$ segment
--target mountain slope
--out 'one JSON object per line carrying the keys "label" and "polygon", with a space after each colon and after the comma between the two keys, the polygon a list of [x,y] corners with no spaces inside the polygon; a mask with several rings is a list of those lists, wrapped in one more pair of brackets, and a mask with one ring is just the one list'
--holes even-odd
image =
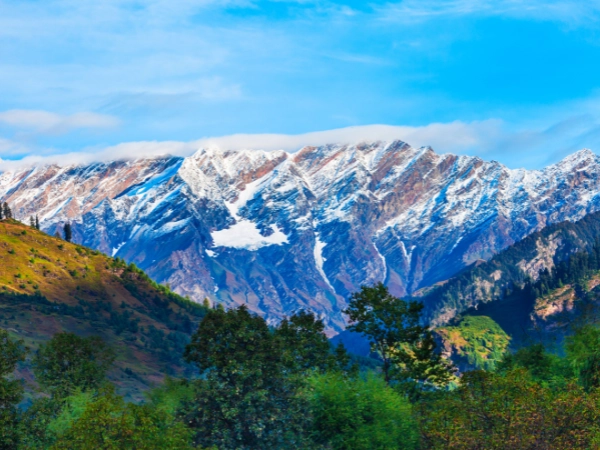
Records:
{"label": "mountain slope", "polygon": [[[118,356],[115,368],[109,375],[130,398],[140,398],[141,391],[162,379],[165,374],[180,374],[187,370],[181,359],[183,349],[204,313],[204,307],[186,300],[153,282],[142,272],[133,266],[127,266],[121,259],[113,259],[91,249],[69,243],[12,220],[1,220],[0,225],[0,325],[34,349],[57,332],[70,331],[82,335],[100,335],[116,350]],[[26,365],[20,374],[30,381],[31,375]]]}
{"label": "mountain slope", "polygon": [[136,263],[159,282],[170,284],[179,293],[200,302],[205,296],[228,306],[242,304],[274,321],[300,308],[312,309],[325,318],[330,332],[342,330],[345,324],[342,314],[348,295],[362,285],[384,280],[393,294],[401,296],[448,278],[475,261],[488,258],[509,245],[553,222],[578,219],[600,208],[600,159],[589,151],[581,151],[541,171],[510,170],[500,164],[466,156],[438,155],[429,148],[416,149],[403,142],[373,142],[353,145],[331,145],[304,148],[297,153],[240,150],[202,149],[188,158],[157,158],[63,167],[53,166],[28,168],[0,174],[0,200],[9,202],[20,219],[39,213],[43,228],[53,234],[66,220],[73,222],[75,241]]}
{"label": "mountain slope", "polygon": [[[577,252],[591,252],[600,238],[600,213],[593,213],[576,222],[564,222],[548,226],[538,232],[532,234],[496,255],[487,262],[475,264],[458,275],[442,284],[416,292],[415,296],[425,303],[429,317],[434,325],[442,324],[470,308],[480,309],[483,304],[496,302],[503,299],[515,303],[517,307],[531,308],[523,296],[516,298],[510,295],[516,288],[521,286],[528,280],[537,280],[543,270],[551,271],[562,261],[566,260]],[[491,304],[488,308],[499,308]]]}

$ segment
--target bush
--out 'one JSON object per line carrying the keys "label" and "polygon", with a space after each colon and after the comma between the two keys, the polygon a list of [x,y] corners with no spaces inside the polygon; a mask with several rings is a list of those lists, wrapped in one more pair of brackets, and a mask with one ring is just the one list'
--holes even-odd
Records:
{"label": "bush", "polygon": [[362,449],[401,449],[408,450],[418,448],[418,434],[415,420],[412,415],[411,405],[406,398],[387,385],[382,378],[372,373],[356,378],[348,378],[338,373],[313,376],[310,381],[311,388],[310,397],[314,421],[314,439],[317,443],[333,449],[357,450]]}
{"label": "bush", "polygon": [[56,433],[57,439],[51,449],[57,450],[68,449],[74,450],[101,449],[146,450],[163,449],[168,450],[191,449],[190,441],[191,433],[182,423],[173,421],[172,417],[164,411],[145,405],[126,404],[120,396],[116,395],[111,388],[97,395],[79,394],[68,398],[62,413],[49,427]]}
{"label": "bush", "polygon": [[462,378],[460,387],[454,391],[440,394],[436,399],[421,403],[419,410],[420,422],[424,447],[430,449],[581,449],[597,448],[593,442],[598,434],[597,418],[600,411],[598,407],[600,399],[597,392],[588,395],[578,386],[571,384],[562,389],[550,389],[535,381],[525,369],[516,369],[503,374],[476,371],[465,373]]}

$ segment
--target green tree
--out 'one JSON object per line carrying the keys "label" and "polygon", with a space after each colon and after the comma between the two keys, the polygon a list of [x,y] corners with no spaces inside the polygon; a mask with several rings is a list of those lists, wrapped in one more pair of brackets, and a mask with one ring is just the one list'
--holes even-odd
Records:
{"label": "green tree", "polygon": [[351,367],[348,356],[342,343],[333,353],[329,340],[324,333],[324,325],[322,320],[317,318],[312,312],[301,311],[288,318],[283,319],[274,332],[275,338],[283,356],[283,361],[291,373],[302,373],[314,370],[321,371],[340,369],[345,370]]}
{"label": "green tree", "polygon": [[40,397],[35,399],[29,407],[21,412],[19,423],[20,437],[20,448],[27,449],[46,449],[54,443],[55,437],[49,426],[56,418],[60,413],[64,403],[63,399],[44,397]]}
{"label": "green tree", "polygon": [[16,368],[18,363],[24,360],[26,349],[23,348],[23,342],[11,339],[6,330],[0,329],[0,449],[5,450],[17,448],[19,437],[17,424],[18,414],[17,405],[21,399],[23,394],[23,388],[22,384],[19,380],[9,379]]}
{"label": "green tree", "polygon": [[587,390],[600,387],[600,328],[593,325],[588,324],[575,329],[574,333],[566,338],[565,348],[566,350],[566,356],[581,384]]}
{"label": "green tree", "polygon": [[573,378],[573,371],[569,366],[567,361],[547,351],[542,343],[539,343],[518,349],[515,353],[507,353],[499,362],[496,368],[497,373],[505,373],[518,368],[526,369],[534,380],[543,383],[564,384],[565,380]]}
{"label": "green tree", "polygon": [[71,242],[72,240],[72,229],[70,223],[66,222],[63,228],[64,236],[64,240],[68,241],[66,242]]}
{"label": "green tree", "polygon": [[197,444],[221,448],[260,449],[281,448],[306,448],[306,432],[309,422],[307,401],[298,395],[304,385],[299,378],[288,372],[278,340],[262,318],[251,314],[245,306],[227,311],[219,308],[210,310],[201,322],[185,352],[185,359],[199,368],[203,378],[194,382],[196,391],[194,400],[185,402],[182,411],[186,423],[196,431],[195,440]]}
{"label": "green tree", "polygon": [[284,362],[293,372],[303,372],[315,369],[325,370],[332,364],[331,355],[331,347],[327,338],[324,334],[324,325],[322,320],[317,319],[313,313],[302,311],[288,318],[284,318],[275,331],[275,336],[279,341],[278,343],[284,354]]}
{"label": "green tree", "polygon": [[360,291],[352,294],[346,313],[352,322],[348,329],[362,334],[370,340],[372,351],[381,357],[383,364],[382,368],[385,381],[389,384],[395,381],[405,383],[406,387],[412,390],[418,385],[445,385],[450,381],[453,368],[436,350],[436,345],[431,331],[421,324],[422,303],[414,301],[405,301],[391,295],[385,285],[379,283],[372,287],[363,286]]}
{"label": "green tree", "polygon": [[315,374],[310,381],[310,396],[312,411],[314,418],[314,441],[325,448],[344,450],[395,449],[409,450],[418,448],[418,430],[412,414],[411,405],[406,398],[387,385],[383,379],[371,372],[364,377],[347,377],[340,373],[329,373],[321,375]]}
{"label": "green tree", "polygon": [[38,230],[40,230],[40,226],[39,219],[38,215],[36,213],[35,220],[35,228]]}
{"label": "green tree", "polygon": [[60,416],[49,426],[57,435],[56,441],[50,450],[68,449],[73,450],[152,450],[156,449],[175,450],[191,449],[191,431],[180,422],[176,422],[164,411],[155,409],[147,405],[126,404],[120,396],[116,395],[111,388],[96,395],[82,393],[66,399],[66,404]]}
{"label": "green tree", "polygon": [[39,384],[49,393],[57,397],[64,397],[79,389],[83,390],[98,389],[105,381],[107,372],[114,360],[114,352],[104,342],[101,338],[95,336],[83,338],[71,333],[56,333],[48,343],[40,346],[33,359],[32,364],[34,373]]}

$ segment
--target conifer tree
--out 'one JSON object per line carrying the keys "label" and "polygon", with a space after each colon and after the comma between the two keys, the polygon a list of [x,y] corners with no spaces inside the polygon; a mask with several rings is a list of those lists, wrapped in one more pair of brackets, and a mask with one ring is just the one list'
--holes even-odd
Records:
{"label": "conifer tree", "polygon": [[38,216],[36,213],[35,220],[35,228],[38,230],[40,230],[40,225]]}
{"label": "conifer tree", "polygon": [[67,222],[64,226],[64,238],[67,242],[71,242],[72,238],[72,231],[70,223]]}
{"label": "conifer tree", "polygon": [[4,217],[8,219],[12,219],[13,217],[11,209],[6,201],[3,204],[3,211]]}
{"label": "conifer tree", "polygon": [[30,216],[30,224],[31,228],[35,228],[35,220],[33,216]]}

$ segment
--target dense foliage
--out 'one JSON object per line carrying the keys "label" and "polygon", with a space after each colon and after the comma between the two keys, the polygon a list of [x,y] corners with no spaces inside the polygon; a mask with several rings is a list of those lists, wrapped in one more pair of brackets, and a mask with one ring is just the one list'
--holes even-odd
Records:
{"label": "dense foliage", "polygon": [[412,406],[406,397],[387,385],[382,378],[371,372],[362,377],[347,377],[339,373],[328,373],[314,376],[310,379],[311,392],[310,397],[314,421],[313,440],[317,443],[329,448],[342,450],[347,449],[365,450],[376,449],[398,449],[409,450],[418,448],[419,437],[415,419],[412,413]]}
{"label": "dense foliage", "polygon": [[40,347],[33,359],[33,370],[37,381],[45,391],[56,397],[64,397],[74,392],[75,389],[92,390],[98,389],[106,378],[106,374],[114,360],[114,353],[102,340],[97,337],[82,338],[72,333],[58,333],[47,344]]}
{"label": "dense foliage", "polygon": [[351,296],[349,305],[345,312],[353,323],[347,329],[362,334],[370,340],[372,352],[378,354],[383,363],[383,377],[388,384],[397,383],[404,389],[414,393],[416,389],[444,386],[450,381],[453,369],[451,364],[436,351],[436,344],[431,330],[421,324],[422,303],[414,301],[408,302],[390,295],[387,287],[380,282],[372,287],[365,286]]}
{"label": "dense foliage", "polygon": [[[540,343],[504,355],[493,370],[464,372],[456,382],[455,389],[432,383],[416,397],[403,383],[413,375],[405,367],[395,368],[390,373],[404,372],[401,377],[393,375],[387,379],[379,369],[358,372],[342,349],[332,349],[323,333],[322,322],[309,313],[300,312],[274,328],[242,307],[225,311],[222,307],[209,310],[185,350],[185,358],[197,367],[199,376],[191,380],[167,378],[163,384],[149,391],[144,404],[126,403],[105,376],[113,357],[109,348],[96,338],[59,333],[31,356],[40,393],[24,408],[17,407],[23,396],[23,384],[9,377],[28,350],[2,330],[1,334],[0,379],[2,449],[180,449],[203,448],[238,449],[503,449],[573,449],[596,448],[600,445],[600,329],[590,325],[579,327],[567,341],[563,356],[548,352]],[[425,330],[417,318],[403,320],[410,307],[378,303],[378,307],[397,320],[379,323],[386,330],[377,330],[371,315],[359,318],[373,336],[395,336],[386,328],[396,322],[411,325],[393,333],[418,330],[422,340]],[[427,364],[440,370],[437,356],[431,353]],[[395,345],[414,345],[418,341],[396,340]],[[373,292],[364,287],[362,293],[373,302]],[[423,384],[421,377],[411,381]]]}
{"label": "dense foliage", "polygon": [[18,441],[19,436],[16,431],[17,427],[17,410],[16,406],[20,399],[23,393],[23,386],[19,381],[8,379],[8,377],[15,369],[17,364],[24,359],[24,350],[21,342],[11,339],[6,331],[0,329],[0,449],[9,449],[14,447]]}

